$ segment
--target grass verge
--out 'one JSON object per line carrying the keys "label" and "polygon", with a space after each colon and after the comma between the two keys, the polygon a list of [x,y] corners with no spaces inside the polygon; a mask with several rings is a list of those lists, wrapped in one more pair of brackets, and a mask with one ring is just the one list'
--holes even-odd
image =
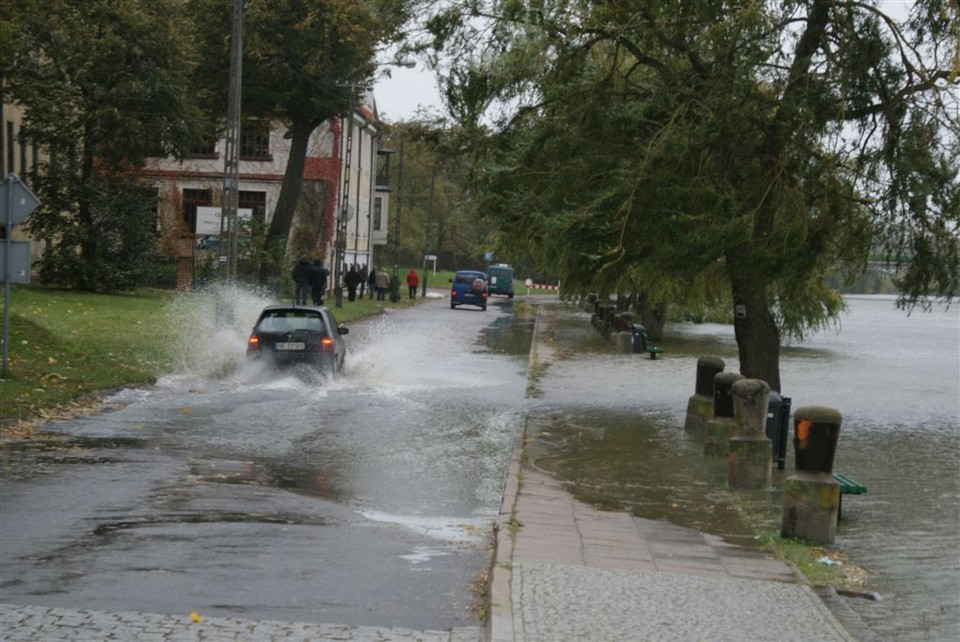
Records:
{"label": "grass verge", "polygon": [[[171,369],[173,357],[171,348],[177,340],[178,325],[171,319],[177,298],[191,295],[161,290],[140,290],[129,294],[107,295],[31,286],[12,286],[9,307],[10,318],[7,377],[0,380],[0,438],[32,436],[37,419],[47,419],[78,408],[95,393],[141,382],[152,382]],[[398,303],[365,299],[351,302],[344,299],[342,307],[336,308],[333,299],[327,301],[339,321],[343,323],[421,302],[421,298],[410,300],[404,288]]]}

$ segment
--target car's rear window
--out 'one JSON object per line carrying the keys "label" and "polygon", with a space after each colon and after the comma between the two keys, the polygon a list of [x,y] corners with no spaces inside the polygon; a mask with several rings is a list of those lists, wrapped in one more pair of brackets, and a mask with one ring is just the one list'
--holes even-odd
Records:
{"label": "car's rear window", "polygon": [[325,330],[325,325],[322,317],[318,312],[309,310],[279,310],[265,313],[260,322],[259,329],[265,332],[285,332],[293,330],[300,330],[321,331]]}
{"label": "car's rear window", "polygon": [[477,274],[457,274],[455,281],[456,283],[463,284],[472,285],[475,280],[482,277]]}

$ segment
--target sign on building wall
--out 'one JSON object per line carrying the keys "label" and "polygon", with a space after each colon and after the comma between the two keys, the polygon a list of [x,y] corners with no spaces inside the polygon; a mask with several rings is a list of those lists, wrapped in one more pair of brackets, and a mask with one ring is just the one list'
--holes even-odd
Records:
{"label": "sign on building wall", "polygon": [[[197,206],[195,235],[207,235],[218,236],[221,231],[221,224],[222,208],[217,207]],[[238,208],[238,220],[250,220],[253,215],[253,210],[249,208]]]}

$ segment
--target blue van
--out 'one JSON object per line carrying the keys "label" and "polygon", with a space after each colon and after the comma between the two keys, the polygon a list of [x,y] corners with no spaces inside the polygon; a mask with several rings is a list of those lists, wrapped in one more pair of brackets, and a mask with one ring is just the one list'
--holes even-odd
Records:
{"label": "blue van", "polygon": [[456,272],[452,280],[450,308],[454,309],[459,305],[466,304],[478,306],[483,310],[487,310],[488,289],[487,276],[483,271],[469,270],[461,270]]}
{"label": "blue van", "polygon": [[512,299],[514,296],[514,270],[509,264],[495,264],[490,266],[487,273],[489,285],[489,291],[491,295],[496,294],[505,295]]}

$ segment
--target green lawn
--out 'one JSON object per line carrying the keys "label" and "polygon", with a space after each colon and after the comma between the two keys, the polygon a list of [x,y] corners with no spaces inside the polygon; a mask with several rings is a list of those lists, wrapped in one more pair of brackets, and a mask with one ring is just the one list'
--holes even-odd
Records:
{"label": "green lawn", "polygon": [[[129,294],[105,295],[27,286],[11,286],[8,376],[0,381],[0,423],[8,427],[17,421],[47,416],[63,406],[96,392],[141,382],[151,382],[173,368],[184,329],[183,309],[204,296],[157,290],[144,290]],[[326,302],[341,323],[380,313],[386,309],[407,306],[422,300],[410,301],[403,287],[398,303],[369,300],[349,302],[345,299],[338,309],[332,296]]]}

